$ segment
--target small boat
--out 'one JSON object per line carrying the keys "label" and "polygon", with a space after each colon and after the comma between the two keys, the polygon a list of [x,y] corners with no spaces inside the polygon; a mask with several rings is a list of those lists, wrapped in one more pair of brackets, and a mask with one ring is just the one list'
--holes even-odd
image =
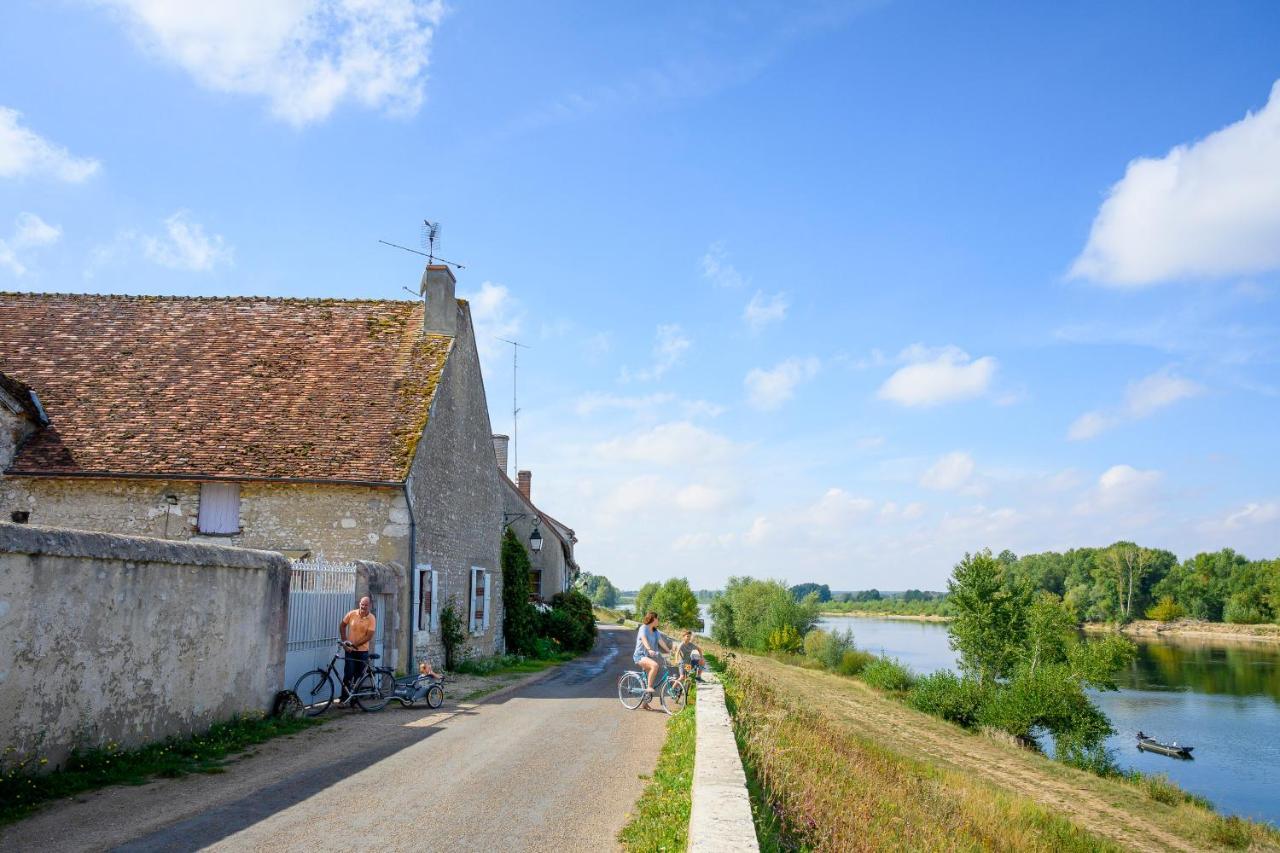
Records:
{"label": "small boat", "polygon": [[1182,759],[1191,759],[1194,747],[1180,745],[1175,741],[1170,744],[1161,743],[1139,731],[1137,735],[1138,741],[1137,745],[1139,749]]}

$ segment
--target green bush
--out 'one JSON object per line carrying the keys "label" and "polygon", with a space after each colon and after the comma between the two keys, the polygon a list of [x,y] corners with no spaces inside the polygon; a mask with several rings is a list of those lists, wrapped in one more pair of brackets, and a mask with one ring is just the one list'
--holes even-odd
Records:
{"label": "green bush", "polygon": [[814,659],[819,659],[825,647],[830,635],[827,631],[820,629],[813,629],[804,638],[803,649],[805,656]]}
{"label": "green bush", "polygon": [[537,613],[529,600],[530,578],[530,558],[524,544],[509,526],[504,534],[501,549],[503,616],[503,631],[507,649],[518,654],[531,654],[537,633]]}
{"label": "green bush", "polygon": [[440,620],[441,639],[445,654],[445,669],[453,670],[456,659],[456,653],[459,647],[464,641],[466,636],[463,626],[463,622],[455,599],[449,598],[442,608],[439,616]]}
{"label": "green bush", "polygon": [[1171,595],[1165,595],[1147,611],[1146,615],[1148,619],[1165,622],[1179,619],[1185,615],[1184,609],[1175,601]]}
{"label": "green bush", "polygon": [[977,725],[982,706],[988,697],[988,693],[974,679],[962,679],[950,671],[941,670],[916,679],[906,697],[907,704],[916,709],[942,718],[968,728],[973,728]]}
{"label": "green bush", "polygon": [[[840,672],[847,653],[856,651],[852,631],[848,630],[831,632],[815,628],[804,637],[803,650],[806,657],[821,664],[824,669],[833,672]],[[849,665],[859,670],[872,658],[868,655],[865,660],[860,660],[856,654],[850,660]]]}
{"label": "green bush", "polygon": [[867,665],[876,660],[876,656],[868,652],[855,649],[845,650],[842,655],[836,671],[839,675],[850,676],[860,675]]}
{"label": "green bush", "polygon": [[909,670],[900,662],[895,659],[878,657],[863,668],[860,678],[869,685],[887,691],[902,691],[907,690],[912,686],[913,678]]}
{"label": "green bush", "polygon": [[543,613],[540,633],[559,644],[560,649],[567,651],[582,652],[590,650],[595,640],[597,629],[591,602],[586,596],[579,592],[572,591],[556,594],[551,600],[551,610]]}
{"label": "green bush", "polygon": [[770,632],[767,642],[766,650],[794,654],[798,654],[803,648],[803,642],[800,635],[792,625],[783,625]]}

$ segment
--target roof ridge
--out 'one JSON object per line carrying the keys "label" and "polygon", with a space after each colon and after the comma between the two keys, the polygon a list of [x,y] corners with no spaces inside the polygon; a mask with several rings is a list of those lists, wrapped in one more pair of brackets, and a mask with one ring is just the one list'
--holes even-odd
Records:
{"label": "roof ridge", "polygon": [[411,305],[417,303],[419,299],[315,297],[268,296],[256,295],[196,296],[148,294],[116,294],[94,293],[0,291],[0,297],[17,297],[50,299],[59,297],[165,301],[206,302],[258,301],[327,304],[334,303],[353,304],[382,304]]}

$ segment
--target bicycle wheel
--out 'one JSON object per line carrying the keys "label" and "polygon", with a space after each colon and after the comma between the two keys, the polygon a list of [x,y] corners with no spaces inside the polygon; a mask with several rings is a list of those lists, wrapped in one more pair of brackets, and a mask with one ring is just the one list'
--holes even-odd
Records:
{"label": "bicycle wheel", "polygon": [[316,669],[302,675],[295,684],[293,690],[302,705],[303,711],[307,716],[313,717],[324,713],[333,701],[334,691],[333,685],[327,670]]}
{"label": "bicycle wheel", "polygon": [[664,683],[660,692],[660,701],[663,708],[669,715],[677,714],[686,706],[688,699],[688,691],[682,683],[674,680],[669,680]]}
{"label": "bicycle wheel", "polygon": [[425,696],[425,700],[428,706],[433,709],[438,709],[442,705],[444,698],[444,694],[443,687],[437,683],[429,687]]}
{"label": "bicycle wheel", "polygon": [[647,685],[645,678],[639,672],[629,671],[621,676],[618,681],[618,694],[621,704],[629,710],[635,710],[642,702]]}
{"label": "bicycle wheel", "polygon": [[369,712],[382,710],[388,704],[395,688],[394,675],[391,671],[383,669],[377,670],[366,670],[357,683],[356,689],[352,696],[353,703],[363,711]]}

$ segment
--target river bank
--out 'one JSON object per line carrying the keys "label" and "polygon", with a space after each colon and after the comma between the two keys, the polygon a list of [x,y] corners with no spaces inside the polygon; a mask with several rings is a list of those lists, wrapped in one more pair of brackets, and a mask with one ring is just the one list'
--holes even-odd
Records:
{"label": "river bank", "polygon": [[[730,666],[740,743],[751,770],[765,784],[767,801],[803,843],[840,849],[887,847],[917,849],[975,848],[1033,850],[1098,849],[1195,850],[1236,847],[1280,850],[1280,834],[1261,825],[1216,814],[1159,782],[1105,778],[1061,764],[1006,740],[972,732],[916,711],[859,681],[736,651]],[[723,660],[724,649],[708,643],[708,650]]]}
{"label": "river bank", "polygon": [[848,616],[861,618],[934,623],[947,623],[952,621],[952,617],[934,615],[898,614],[864,611],[824,611],[819,611],[819,617],[839,617]]}
{"label": "river bank", "polygon": [[[1238,642],[1280,644],[1280,625],[1266,624],[1240,624],[1207,622],[1185,619],[1172,622],[1161,622],[1150,620],[1137,620],[1120,627],[1120,632],[1129,636],[1176,640],[1180,638]],[[1116,625],[1108,623],[1085,623],[1082,627],[1087,633],[1106,633],[1116,631]]]}

